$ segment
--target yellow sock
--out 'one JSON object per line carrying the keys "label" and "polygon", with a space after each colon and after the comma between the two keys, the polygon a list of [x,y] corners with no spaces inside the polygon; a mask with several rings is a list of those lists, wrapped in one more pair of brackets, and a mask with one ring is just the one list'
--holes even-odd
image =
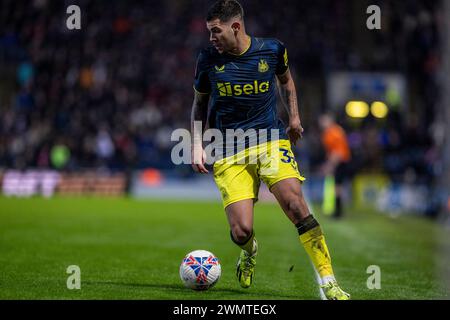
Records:
{"label": "yellow sock", "polygon": [[297,225],[299,232],[299,237],[300,241],[305,249],[311,260],[316,270],[319,274],[322,279],[327,277],[333,276],[333,272],[331,264],[331,258],[326,244],[325,239],[320,226],[315,219],[311,216],[309,216],[301,223]]}

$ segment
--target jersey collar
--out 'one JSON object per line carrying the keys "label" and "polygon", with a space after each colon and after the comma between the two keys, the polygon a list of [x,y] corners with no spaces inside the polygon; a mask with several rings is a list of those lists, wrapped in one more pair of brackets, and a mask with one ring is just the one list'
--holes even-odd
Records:
{"label": "jersey collar", "polygon": [[242,53],[238,54],[229,53],[229,51],[227,54],[232,56],[236,56],[237,57],[242,56],[249,51],[252,45],[253,41],[252,37],[250,36],[248,36],[249,40],[249,42],[248,46]]}

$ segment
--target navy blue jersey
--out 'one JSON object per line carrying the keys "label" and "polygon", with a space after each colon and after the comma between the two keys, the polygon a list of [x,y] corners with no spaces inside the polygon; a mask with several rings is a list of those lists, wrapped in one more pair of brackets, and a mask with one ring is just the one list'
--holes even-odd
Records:
{"label": "navy blue jersey", "polygon": [[220,54],[213,46],[202,50],[198,56],[195,74],[194,89],[200,93],[210,94],[210,101],[209,124],[210,128],[218,128],[224,136],[227,129],[241,129],[245,130],[252,129],[269,129],[269,135],[267,140],[271,140],[270,129],[278,129],[280,139],[287,139],[284,125],[277,115],[276,100],[276,75],[284,74],[288,68],[287,50],[281,42],[275,39],[268,39],[251,37],[250,47],[244,53],[237,55],[226,53]]}

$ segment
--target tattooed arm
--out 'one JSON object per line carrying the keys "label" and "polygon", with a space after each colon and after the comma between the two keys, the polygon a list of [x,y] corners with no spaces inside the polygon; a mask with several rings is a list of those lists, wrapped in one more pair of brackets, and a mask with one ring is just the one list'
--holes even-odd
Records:
{"label": "tattooed arm", "polygon": [[191,118],[191,135],[192,139],[191,146],[191,163],[193,168],[195,172],[202,173],[209,173],[205,166],[206,157],[205,153],[203,149],[202,140],[203,131],[206,125],[207,118],[207,114],[209,98],[209,94],[205,94],[194,91],[194,99],[192,107]]}
{"label": "tattooed arm", "polygon": [[279,82],[279,90],[281,98],[283,104],[287,110],[289,115],[289,125],[286,131],[292,144],[295,145],[297,141],[302,138],[303,128],[302,129],[298,108],[297,95],[294,81],[289,70],[288,70],[282,75],[277,75]]}

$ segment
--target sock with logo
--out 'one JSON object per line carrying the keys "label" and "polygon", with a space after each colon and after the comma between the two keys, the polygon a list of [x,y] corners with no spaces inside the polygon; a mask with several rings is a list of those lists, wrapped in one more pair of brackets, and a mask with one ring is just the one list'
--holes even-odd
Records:
{"label": "sock with logo", "polygon": [[306,218],[296,225],[299,235],[299,239],[309,256],[314,267],[321,279],[322,285],[335,280],[331,264],[331,259],[321,227],[315,218],[311,215]]}

